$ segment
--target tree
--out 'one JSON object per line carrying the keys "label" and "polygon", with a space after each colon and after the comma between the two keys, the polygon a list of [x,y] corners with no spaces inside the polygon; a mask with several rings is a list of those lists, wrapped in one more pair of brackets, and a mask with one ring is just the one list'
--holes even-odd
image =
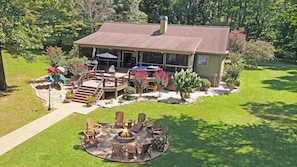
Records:
{"label": "tree", "polygon": [[208,23],[210,21],[211,17],[211,7],[209,2],[208,1],[188,0],[180,0],[176,1],[173,8],[174,8],[174,14],[175,12],[174,20],[173,22],[177,24],[199,25],[204,25]]}
{"label": "tree", "polygon": [[97,30],[99,25],[103,22],[107,20],[110,20],[113,14],[112,13],[112,4],[113,6],[112,0],[103,0],[97,1],[99,0],[78,0],[76,1],[75,2],[75,8],[78,10],[82,17],[86,25],[89,25],[92,33]]}
{"label": "tree", "polygon": [[228,46],[229,44],[229,51],[232,53],[242,53],[242,52],[244,49],[245,43],[246,41],[244,32],[244,28],[241,28],[233,30],[229,33]]}
{"label": "tree", "polygon": [[114,7],[113,9],[115,13],[114,16],[113,20],[118,22],[122,22],[139,23],[147,23],[147,15],[143,12],[139,10],[139,8],[140,0],[114,0]]}
{"label": "tree", "polygon": [[1,49],[3,45],[10,53],[13,57],[22,56],[29,61],[34,61],[34,56],[27,50],[32,49],[39,48],[41,47],[40,42],[43,39],[44,35],[39,35],[43,33],[42,30],[38,29],[35,24],[37,19],[33,13],[33,8],[36,7],[33,2],[29,1],[20,1],[0,0],[0,61],[0,91],[7,91],[7,86],[4,69]]}
{"label": "tree", "polygon": [[183,69],[179,72],[175,72],[175,73],[172,77],[172,79],[176,87],[176,91],[180,94],[181,98],[181,99],[185,101],[186,98],[190,97],[190,92],[192,92],[193,88],[199,87],[199,81],[198,74],[194,72],[191,71],[193,70],[188,70],[188,68],[185,72]]}
{"label": "tree", "polygon": [[163,1],[157,0],[141,0],[140,5],[140,9],[148,15],[148,22],[151,23],[159,23],[160,21],[160,16],[168,16],[169,20],[168,20],[170,24],[172,22],[174,17],[173,6],[173,0],[161,0]]}
{"label": "tree", "polygon": [[72,0],[64,1],[57,0],[53,1],[46,1],[41,5],[37,11],[39,14],[38,22],[40,27],[47,29],[51,35],[52,38],[56,41],[55,45],[62,46],[62,44],[63,40],[67,37],[77,37],[85,25],[83,24],[82,20],[78,19],[79,12],[74,8],[74,3]]}
{"label": "tree", "polygon": [[252,42],[254,41],[250,41],[246,43],[246,47],[243,54],[244,55],[246,59],[250,59],[254,62],[257,69],[259,61],[266,60],[270,60],[274,59],[274,51],[275,51],[274,47],[271,43],[264,41],[258,41]]}
{"label": "tree", "polygon": [[297,59],[297,44],[296,46],[297,41],[297,37],[296,33],[297,27],[297,14],[296,16],[297,10],[297,1],[295,0],[286,0],[280,4],[280,8],[279,12],[274,16],[276,17],[274,22],[277,30],[277,40],[274,41],[276,48],[277,52],[276,54],[281,57],[293,59],[296,61]]}
{"label": "tree", "polygon": [[2,50],[2,46],[0,43],[0,91],[6,91],[7,89],[7,85],[5,76],[3,62],[2,53],[1,48]]}

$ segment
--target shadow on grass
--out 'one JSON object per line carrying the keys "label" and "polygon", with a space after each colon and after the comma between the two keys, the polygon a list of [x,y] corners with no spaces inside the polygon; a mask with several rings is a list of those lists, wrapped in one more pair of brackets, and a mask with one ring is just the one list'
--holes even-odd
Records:
{"label": "shadow on grass", "polygon": [[162,126],[168,125],[169,129],[168,135],[170,142],[170,148],[165,154],[158,158],[140,165],[141,166],[225,166],[297,166],[297,162],[295,159],[297,147],[297,143],[295,137],[292,132],[286,129],[275,129],[267,124],[263,125],[253,125],[235,126],[222,123],[218,124],[210,124],[202,120],[195,120],[185,115],[181,115],[181,117],[164,116],[162,119]]}
{"label": "shadow on grass", "polygon": [[297,80],[297,72],[295,71],[291,71],[287,73],[291,75],[276,77],[276,79],[266,80],[262,81],[262,84],[266,84],[267,86],[263,88],[267,88],[277,90],[287,90],[293,92],[297,92],[296,82],[292,82]]}
{"label": "shadow on grass", "polygon": [[262,103],[250,102],[243,105],[244,107],[245,105],[246,110],[250,112],[256,116],[261,118],[265,120],[276,122],[280,124],[280,125],[287,126],[292,128],[297,129],[297,112],[296,107],[297,109],[297,104],[287,104],[283,102],[274,102]]}
{"label": "shadow on grass", "polygon": [[7,91],[0,91],[0,97],[4,97],[10,95],[14,92],[19,90],[18,87],[19,86],[8,86],[7,89]]}

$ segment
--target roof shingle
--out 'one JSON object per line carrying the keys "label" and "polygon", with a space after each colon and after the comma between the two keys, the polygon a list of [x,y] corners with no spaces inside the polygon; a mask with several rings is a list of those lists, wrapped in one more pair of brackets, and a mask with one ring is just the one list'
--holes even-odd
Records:
{"label": "roof shingle", "polygon": [[98,31],[74,42],[76,44],[87,47],[95,47],[114,48],[135,50],[152,51],[168,53],[183,53],[185,54],[202,53],[225,54],[228,39],[229,27],[209,26],[200,26],[178,25],[169,25],[165,34],[160,34],[159,30],[160,26],[159,24],[143,24],[121,23],[104,23]]}

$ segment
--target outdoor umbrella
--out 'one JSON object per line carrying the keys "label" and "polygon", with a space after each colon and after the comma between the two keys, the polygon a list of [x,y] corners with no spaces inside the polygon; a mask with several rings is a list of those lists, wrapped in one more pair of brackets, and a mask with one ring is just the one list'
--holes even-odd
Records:
{"label": "outdoor umbrella", "polygon": [[104,53],[98,54],[96,55],[97,57],[106,58],[116,59],[118,57],[114,55],[106,52]]}
{"label": "outdoor umbrella", "polygon": [[114,59],[118,58],[118,57],[112,54],[105,52],[106,53],[102,53],[95,55],[98,57],[103,58],[107,58],[107,66],[109,66],[109,59]]}

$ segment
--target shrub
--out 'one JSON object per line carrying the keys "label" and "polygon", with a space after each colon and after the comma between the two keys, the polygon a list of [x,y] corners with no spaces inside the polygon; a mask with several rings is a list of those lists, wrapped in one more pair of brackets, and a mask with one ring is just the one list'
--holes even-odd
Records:
{"label": "shrub", "polygon": [[146,71],[142,70],[138,71],[135,71],[134,74],[135,78],[134,81],[134,85],[137,87],[140,97],[144,88],[145,90],[147,83],[147,82],[146,78],[148,77],[148,73]]}
{"label": "shrub", "polygon": [[169,81],[169,77],[167,73],[166,72],[162,70],[157,70],[159,71],[155,71],[153,75],[155,78],[155,83],[158,87],[158,89],[162,89],[167,86]]}
{"label": "shrub", "polygon": [[130,95],[135,93],[135,88],[134,88],[130,86],[127,87],[123,90],[124,94],[123,95],[123,99],[128,100],[132,100],[133,97]]}
{"label": "shrub", "polygon": [[47,46],[46,49],[46,54],[48,57],[50,61],[50,65],[53,67],[58,67],[63,60],[64,62],[64,52],[63,52],[61,47],[53,46]]}
{"label": "shrub", "polygon": [[95,102],[96,102],[97,98],[95,95],[89,95],[91,96],[87,96],[86,99],[89,104],[91,104]]}
{"label": "shrub", "polygon": [[234,54],[232,55],[231,56],[231,64],[226,65],[224,70],[224,74],[222,78],[222,80],[226,82],[230,89],[234,89],[235,87],[240,85],[240,74],[244,68],[244,64],[241,61],[240,55],[236,55]]}
{"label": "shrub", "polygon": [[184,100],[189,97],[190,97],[190,92],[192,92],[192,89],[195,88],[199,87],[199,81],[198,74],[194,72],[191,71],[193,70],[188,70],[188,68],[185,72],[183,69],[179,72],[176,72],[172,77],[172,79],[173,81],[176,86],[176,90],[180,95],[182,100]]}
{"label": "shrub", "polygon": [[241,66],[236,65],[238,64],[232,64],[230,65],[226,65],[225,67],[225,71],[222,79],[224,80],[222,81],[226,81],[229,78],[239,79],[240,75],[240,73],[243,69],[243,67]]}
{"label": "shrub", "polygon": [[77,63],[75,64],[70,67],[70,71],[75,77],[79,77],[81,73],[89,71],[88,70],[88,69],[87,65],[86,65],[82,63]]}
{"label": "shrub", "polygon": [[211,86],[211,84],[209,80],[207,79],[200,79],[200,81],[199,90],[204,91],[208,90]]}
{"label": "shrub", "polygon": [[66,99],[72,99],[74,95],[73,94],[71,91],[67,91],[66,96],[65,94]]}

